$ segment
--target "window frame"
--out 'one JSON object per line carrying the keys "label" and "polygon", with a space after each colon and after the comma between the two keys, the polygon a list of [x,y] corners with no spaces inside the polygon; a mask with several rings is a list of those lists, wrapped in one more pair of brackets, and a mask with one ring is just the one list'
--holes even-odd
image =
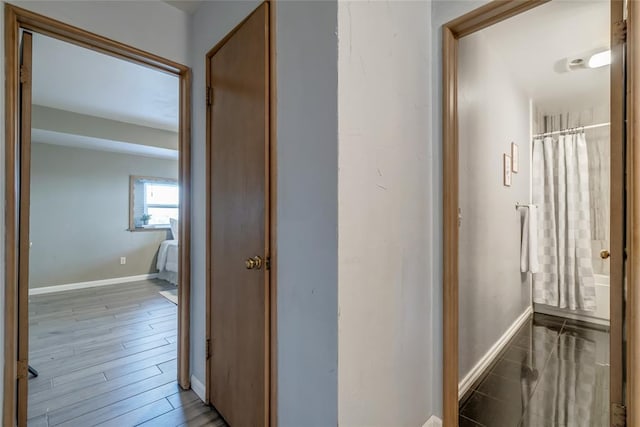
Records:
{"label": "window frame", "polygon": [[[136,198],[135,197],[135,186],[138,181],[150,182],[160,184],[169,184],[179,186],[178,180],[171,178],[155,177],[134,175],[130,175],[129,186],[129,226],[128,231],[134,232],[143,231],[165,231],[170,229],[170,224],[145,227],[140,227],[136,226],[135,215]],[[175,207],[172,205],[155,205],[152,207]],[[143,199],[142,203],[145,208],[146,213],[146,203]],[[175,206],[179,209],[179,204]]]}

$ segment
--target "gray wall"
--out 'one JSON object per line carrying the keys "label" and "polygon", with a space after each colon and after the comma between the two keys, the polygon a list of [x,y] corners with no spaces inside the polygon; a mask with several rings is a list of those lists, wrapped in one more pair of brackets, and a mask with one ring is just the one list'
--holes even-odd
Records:
{"label": "gray wall", "polygon": [[484,0],[437,0],[432,2],[431,28],[432,34],[432,50],[433,54],[431,62],[432,67],[432,140],[428,160],[424,165],[432,171],[431,187],[428,191],[431,209],[432,227],[429,237],[433,245],[432,252],[433,271],[431,283],[426,284],[430,287],[432,294],[432,305],[431,309],[432,317],[431,325],[434,335],[432,347],[434,357],[432,370],[433,374],[432,380],[433,390],[432,412],[437,416],[442,417],[442,351],[443,347],[442,320],[442,292],[443,286],[442,259],[443,241],[442,230],[443,226],[442,213],[442,77],[442,25],[488,2]]}
{"label": "gray wall", "polygon": [[[296,1],[292,2],[276,2],[277,128],[278,197],[277,206],[278,238],[278,413],[280,426],[328,426],[337,424],[337,124],[337,3],[333,1]],[[204,2],[193,16],[190,53],[193,66],[193,195],[205,194],[205,111],[204,107],[205,54],[258,5],[257,1]],[[205,229],[205,209],[204,198],[193,196],[192,281],[192,373],[198,381],[205,383],[204,337],[205,333],[205,235],[196,231]]]}
{"label": "gray wall", "polygon": [[[511,77],[506,63],[479,32],[461,39],[459,43],[458,105],[459,117],[459,194],[463,220],[460,228],[459,269],[459,372],[461,380],[530,305],[529,275],[520,273],[521,211],[515,209],[516,202],[527,203],[530,199],[530,116],[528,96]],[[512,187],[503,186],[503,153],[511,154],[511,141],[519,145],[519,172],[512,175]]]}
{"label": "gray wall", "polygon": [[[178,134],[175,132],[106,119],[38,105],[34,105],[32,113],[32,128],[58,132],[63,133],[145,145],[177,150],[178,142]],[[39,89],[35,86],[34,92]]]}
{"label": "gray wall", "polygon": [[[129,220],[129,175],[141,175],[177,179],[177,161],[35,143],[32,147],[31,220],[30,284],[32,288],[146,274],[156,272],[155,261],[160,242],[168,238],[168,231],[136,232],[127,231]],[[127,264],[120,265],[120,256],[127,256]]]}
{"label": "gray wall", "polygon": [[431,416],[432,384],[432,331],[430,327],[430,291],[431,259],[429,190],[432,171],[427,167],[430,139],[430,16],[431,6],[428,2],[396,1],[392,2],[339,2],[339,332],[339,426],[422,426]]}
{"label": "gray wall", "polygon": [[337,425],[338,277],[338,209],[338,184],[337,89],[338,81],[337,58],[337,1],[309,1],[277,2],[277,123],[278,204],[278,410],[280,427]]}

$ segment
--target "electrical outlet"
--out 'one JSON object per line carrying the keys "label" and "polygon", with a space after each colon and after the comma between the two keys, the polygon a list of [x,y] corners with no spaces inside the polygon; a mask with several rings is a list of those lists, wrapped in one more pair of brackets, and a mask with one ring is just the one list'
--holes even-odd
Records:
{"label": "electrical outlet", "polygon": [[121,265],[125,265],[126,263],[126,257],[121,257],[120,259],[120,263]]}

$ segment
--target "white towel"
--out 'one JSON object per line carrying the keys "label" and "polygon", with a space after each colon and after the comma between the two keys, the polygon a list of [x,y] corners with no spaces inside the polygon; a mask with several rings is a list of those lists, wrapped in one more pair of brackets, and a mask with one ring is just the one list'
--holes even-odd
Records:
{"label": "white towel", "polygon": [[538,245],[538,229],[537,210],[537,206],[533,205],[530,205],[528,211],[528,238],[529,266],[529,272],[534,273],[539,273]]}
{"label": "white towel", "polygon": [[537,273],[539,269],[539,265],[537,251],[537,208],[533,205],[529,205],[524,211],[524,218],[521,239],[521,272],[526,273],[526,272]]}
{"label": "white towel", "polygon": [[529,209],[525,208],[524,211],[524,220],[522,225],[521,242],[521,258],[520,262],[521,272],[524,273],[528,272],[529,268]]}

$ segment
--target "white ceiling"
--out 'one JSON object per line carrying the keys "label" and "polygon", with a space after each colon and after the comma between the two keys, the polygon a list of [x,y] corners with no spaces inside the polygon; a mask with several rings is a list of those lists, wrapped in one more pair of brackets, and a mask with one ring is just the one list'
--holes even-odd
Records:
{"label": "white ceiling", "polygon": [[35,33],[33,39],[33,103],[63,110],[172,131],[178,131],[179,81],[177,77]]}
{"label": "white ceiling", "polygon": [[564,69],[565,60],[580,57],[587,59],[593,52],[609,47],[610,14],[608,1],[604,0],[555,0],[483,30],[479,34],[486,39],[493,48],[504,60],[504,65],[510,69],[514,77],[528,93],[542,112],[553,113],[579,108],[598,107],[609,101],[609,66],[596,69],[581,69],[569,72]]}

